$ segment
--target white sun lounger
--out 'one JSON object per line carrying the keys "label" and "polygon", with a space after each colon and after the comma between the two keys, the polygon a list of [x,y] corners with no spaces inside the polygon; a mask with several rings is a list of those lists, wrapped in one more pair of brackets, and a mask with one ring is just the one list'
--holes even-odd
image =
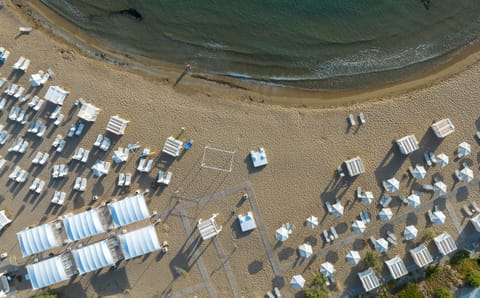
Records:
{"label": "white sun lounger", "polygon": [[67,137],[73,137],[74,134],[77,128],[77,127],[74,123],[70,128],[68,132]]}
{"label": "white sun lounger", "polygon": [[480,212],[480,208],[476,202],[477,201],[473,201],[472,204],[472,206],[476,212]]}
{"label": "white sun lounger", "polygon": [[96,139],[96,140],[93,145],[95,147],[100,147],[103,140],[103,135],[99,134]]}
{"label": "white sun lounger", "polygon": [[19,101],[21,103],[23,103],[29,100],[31,96],[31,94],[26,94],[26,95],[20,98]]}
{"label": "white sun lounger", "polygon": [[59,114],[57,118],[54,123],[54,125],[59,126],[62,122],[64,118],[64,115],[63,114]]}
{"label": "white sun lounger", "polygon": [[18,87],[18,85],[13,83],[11,84],[10,84],[4,92],[5,93],[10,96],[13,96],[15,93]]}
{"label": "white sun lounger", "polygon": [[61,111],[61,106],[56,106],[55,110],[50,114],[49,119],[57,119],[57,118]]}
{"label": "white sun lounger", "polygon": [[65,164],[61,164],[59,168],[59,177],[63,178],[63,177],[67,176],[68,172],[68,168]]}
{"label": "white sun lounger", "polygon": [[85,150],[82,157],[80,161],[83,163],[86,163],[88,159],[90,152],[90,150]]}
{"label": "white sun lounger", "polygon": [[2,88],[7,81],[8,80],[4,77],[3,76],[0,80],[0,88]]}
{"label": "white sun lounger", "polygon": [[63,205],[63,204],[65,200],[66,194],[65,192],[55,191],[54,196],[51,202],[58,205]]}
{"label": "white sun lounger", "polygon": [[45,181],[41,180],[35,192],[38,194],[40,194],[42,192],[45,185]]}
{"label": "white sun lounger", "polygon": [[137,170],[141,172],[143,172],[145,168],[146,159],[144,158],[142,158],[142,160],[141,158],[137,167]]}
{"label": "white sun lounger", "polygon": [[19,86],[19,87],[16,92],[13,96],[14,98],[19,99],[22,95],[25,90],[26,89],[22,86]]}
{"label": "white sun lounger", "polygon": [[333,211],[333,209],[331,203],[328,201],[326,201],[325,204],[329,213],[332,213]]}
{"label": "white sun lounger", "polygon": [[33,110],[37,112],[38,111],[39,111],[42,106],[43,105],[45,101],[43,99],[39,99],[36,105],[34,107],[33,105]]}
{"label": "white sun lounger", "polygon": [[361,113],[360,111],[359,116],[360,124],[365,124],[366,120],[365,121],[365,117],[362,111]]}
{"label": "white sun lounger", "polygon": [[23,142],[24,141],[22,137],[18,137],[13,145],[13,146],[8,149],[9,152],[18,152],[21,147],[21,146]]}
{"label": "white sun lounger", "polygon": [[18,152],[22,154],[24,154],[25,153],[27,148],[29,144],[29,142],[27,141],[23,141],[23,142]]}
{"label": "white sun lounger", "polygon": [[29,66],[31,61],[29,60],[31,59],[26,59],[22,65],[21,65],[19,69],[25,72],[26,72]]}
{"label": "white sun lounger", "polygon": [[59,154],[60,153],[64,150],[66,143],[66,141],[65,140],[61,140],[60,144],[59,145],[56,150]]}
{"label": "white sun lounger", "polygon": [[50,155],[48,154],[50,153],[44,153],[41,160],[39,162],[40,165],[45,165],[45,164],[47,161]]}
{"label": "white sun lounger", "polygon": [[79,190],[81,185],[82,178],[80,177],[76,177],[75,180],[73,187],[74,190]]}
{"label": "white sun lounger", "polygon": [[63,139],[63,138],[59,133],[55,138],[53,144],[52,142],[52,147],[57,148],[60,144]]}
{"label": "white sun lounger", "polygon": [[111,141],[108,137],[104,137],[100,146],[100,149],[103,151],[108,151],[111,145]]}
{"label": "white sun lounger", "polygon": [[125,182],[125,174],[123,173],[119,173],[118,179],[117,186],[124,186]]}
{"label": "white sun lounger", "polygon": [[335,227],[333,226],[331,226],[330,230],[335,239],[339,239],[337,238],[339,237]]}
{"label": "white sun lounger", "polygon": [[153,160],[152,159],[148,160],[148,161],[145,166],[144,171],[145,172],[147,173],[150,172],[151,169],[153,164]]}
{"label": "white sun lounger", "polygon": [[12,67],[16,70],[20,69],[21,65],[22,66],[26,59],[24,56],[19,56],[21,57],[17,60]]}
{"label": "white sun lounger", "polygon": [[15,166],[14,170],[12,172],[9,176],[10,181],[11,180],[15,180],[20,173],[21,172],[21,168],[19,166]]}
{"label": "white sun lounger", "polygon": [[9,136],[9,135],[6,131],[2,131],[0,134],[0,145],[4,145],[7,140],[8,140]]}
{"label": "white sun lounger", "polygon": [[36,136],[41,138],[43,137],[47,127],[45,126],[47,125],[41,125],[38,132],[37,132]]}
{"label": "white sun lounger", "polygon": [[125,177],[125,181],[124,186],[129,187],[131,185],[131,181],[132,175],[130,173],[126,173]]}
{"label": "white sun lounger", "polygon": [[0,111],[3,110],[7,102],[7,99],[4,97],[3,97],[0,102]]}
{"label": "white sun lounger", "polygon": [[23,183],[27,180],[28,174],[29,173],[25,170],[21,170],[20,174],[17,176],[16,181],[16,182]]}
{"label": "white sun lounger", "polygon": [[82,133],[85,126],[85,124],[83,123],[79,123],[75,132],[76,137],[77,136],[80,136]]}
{"label": "white sun lounger", "polygon": [[59,178],[60,168],[60,166],[58,165],[54,165],[53,167],[52,174],[52,178]]}
{"label": "white sun lounger", "polygon": [[31,122],[28,129],[27,128],[27,132],[33,133],[36,134],[38,132],[41,125],[41,121],[39,120],[38,120],[34,122]]}
{"label": "white sun lounger", "polygon": [[7,161],[3,158],[1,159],[0,160],[0,169],[4,167]]}
{"label": "white sun lounger", "polygon": [[86,178],[82,178],[81,183],[81,187],[80,185],[79,191],[85,191],[87,184],[87,180]]}
{"label": "white sun lounger", "polygon": [[172,172],[165,172],[160,170],[158,174],[157,181],[157,183],[167,185],[169,185],[172,176]]}
{"label": "white sun lounger", "polygon": [[31,191],[35,191],[37,188],[40,182],[40,180],[37,176],[37,178],[35,178],[31,185],[29,189]]}
{"label": "white sun lounger", "polygon": [[326,229],[325,231],[324,229],[323,234],[324,238],[327,243],[331,242],[330,241],[330,237]]}
{"label": "white sun lounger", "polygon": [[12,107],[10,111],[9,116],[8,118],[13,121],[15,121],[17,118],[19,114],[21,109],[19,108],[21,107]]}
{"label": "white sun lounger", "polygon": [[349,114],[349,122],[351,126],[355,126],[356,124],[355,119],[353,115],[354,114]]}
{"label": "white sun lounger", "polygon": [[32,99],[27,105],[29,108],[34,108],[32,107],[36,106],[40,99],[39,97],[35,95]]}
{"label": "white sun lounger", "polygon": [[41,152],[37,152],[33,160],[32,159],[32,164],[39,164],[39,163],[43,156],[43,153]]}
{"label": "white sun lounger", "polygon": [[84,149],[82,148],[77,148],[77,150],[76,148],[72,157],[73,160],[81,160],[82,156],[83,158]]}

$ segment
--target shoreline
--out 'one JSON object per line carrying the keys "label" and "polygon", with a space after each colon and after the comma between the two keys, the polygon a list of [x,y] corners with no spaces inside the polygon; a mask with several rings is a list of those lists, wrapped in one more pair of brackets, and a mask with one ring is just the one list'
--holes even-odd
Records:
{"label": "shoreline", "polygon": [[[480,40],[457,50],[442,64],[421,72],[417,72],[402,80],[363,89],[331,91],[310,90],[265,84],[223,76],[191,72],[187,79],[175,90],[186,93],[197,92],[222,96],[229,95],[228,97],[234,100],[243,100],[247,98],[252,102],[272,104],[286,107],[319,108],[329,108],[357,104],[372,101],[378,101],[382,98],[396,96],[413,90],[422,89],[457,74],[471,65],[480,61]],[[44,2],[26,2],[22,0],[11,0],[12,5],[25,11],[31,22],[40,27],[56,39],[73,46],[86,56],[121,67],[127,70],[164,83],[173,83],[184,69],[164,61],[154,60],[160,66],[147,66],[151,60],[147,58],[133,57],[129,55],[121,56],[120,54],[104,48],[78,28],[52,10]],[[230,89],[238,89],[239,94],[232,98]],[[24,13],[19,15],[25,19]]]}

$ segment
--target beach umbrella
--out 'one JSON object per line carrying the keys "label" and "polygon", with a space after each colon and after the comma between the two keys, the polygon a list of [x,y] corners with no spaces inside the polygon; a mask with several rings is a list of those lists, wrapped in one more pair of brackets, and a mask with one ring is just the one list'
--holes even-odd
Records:
{"label": "beach umbrella", "polygon": [[339,217],[343,215],[344,211],[344,207],[345,206],[341,205],[340,201],[337,201],[336,203],[332,205],[332,213],[335,217]]}
{"label": "beach umbrella", "polygon": [[436,181],[433,187],[434,191],[440,195],[445,195],[447,192],[447,187],[445,183],[441,181]]}
{"label": "beach umbrella", "polygon": [[390,208],[382,208],[382,209],[379,214],[380,220],[384,221],[388,221],[392,218],[393,214]]}
{"label": "beach umbrella", "polygon": [[296,289],[300,289],[303,288],[304,284],[305,284],[305,280],[302,275],[294,275],[291,280],[290,283],[292,287]]}
{"label": "beach umbrella", "polygon": [[395,192],[399,190],[400,185],[399,181],[395,178],[393,178],[383,181],[383,186],[386,191],[391,192]]}
{"label": "beach umbrella", "polygon": [[298,247],[299,253],[300,256],[306,258],[310,257],[313,253],[312,246],[306,242]]}
{"label": "beach umbrella", "polygon": [[333,264],[329,262],[325,262],[320,265],[320,273],[325,277],[333,277],[334,274],[336,270],[335,269]]}
{"label": "beach umbrella", "polygon": [[311,227],[312,229],[318,226],[318,217],[316,217],[312,215],[313,216],[308,217],[306,221],[306,226]]}
{"label": "beach umbrella", "polygon": [[355,233],[359,233],[359,234],[363,233],[366,229],[366,226],[364,222],[360,220],[355,220],[352,225],[352,229]]}
{"label": "beach umbrella", "polygon": [[286,228],[282,226],[282,227],[276,230],[276,235],[275,233],[276,240],[280,241],[284,242],[283,241],[287,240],[289,236],[289,232]]}
{"label": "beach umbrella", "polygon": [[432,220],[434,224],[439,225],[444,224],[446,219],[446,218],[445,214],[441,211],[437,211],[433,212]]}
{"label": "beach umbrella", "polygon": [[123,148],[120,148],[113,152],[113,154],[112,158],[115,163],[120,163],[125,162],[128,160],[129,154],[129,150],[127,149],[123,150]]}
{"label": "beach umbrella", "polygon": [[418,229],[413,225],[408,225],[410,226],[406,226],[404,231],[404,235],[406,239],[407,240],[411,240],[416,238],[418,233]]}
{"label": "beach umbrella", "polygon": [[414,169],[413,168],[412,174],[415,179],[420,180],[426,177],[426,171],[424,167],[420,165],[417,164]]}
{"label": "beach umbrella", "polygon": [[445,167],[449,162],[449,158],[446,154],[443,153],[439,154],[436,158],[437,162],[441,167]]}
{"label": "beach umbrella", "polygon": [[109,163],[99,160],[98,159],[92,167],[92,171],[94,176],[96,177],[100,177],[104,175],[107,175],[109,171],[110,165]]}
{"label": "beach umbrella", "polygon": [[458,158],[461,158],[470,154],[471,152],[471,146],[470,144],[466,142],[463,142],[458,145]]}
{"label": "beach umbrella", "polygon": [[407,201],[409,206],[411,206],[415,208],[419,206],[421,204],[420,197],[416,194],[413,193],[407,197]]}
{"label": "beach umbrella", "polygon": [[359,263],[361,259],[360,255],[358,251],[352,251],[354,250],[350,251],[349,251],[346,256],[346,260],[349,264],[353,264],[354,265]]}
{"label": "beach umbrella", "polygon": [[384,238],[380,238],[375,240],[375,245],[374,245],[376,250],[381,253],[388,252],[388,242]]}
{"label": "beach umbrella", "polygon": [[465,182],[469,182],[473,180],[473,172],[470,168],[466,167],[459,172],[457,176],[459,180]]}
{"label": "beach umbrella", "polygon": [[363,196],[362,194],[362,203],[366,204],[370,204],[374,201],[374,197],[372,192],[365,192]]}

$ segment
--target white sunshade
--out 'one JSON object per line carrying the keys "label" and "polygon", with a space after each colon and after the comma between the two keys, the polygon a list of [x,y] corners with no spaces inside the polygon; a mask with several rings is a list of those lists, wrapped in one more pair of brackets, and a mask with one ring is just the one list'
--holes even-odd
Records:
{"label": "white sunshade", "polygon": [[440,235],[434,238],[434,241],[437,247],[441,254],[446,255],[452,252],[457,250],[457,247],[455,242],[451,236],[447,233],[445,232]]}
{"label": "white sunshade", "polygon": [[360,220],[355,220],[352,225],[352,229],[355,233],[359,233],[359,234],[363,233],[366,229],[366,226],[364,222]]}
{"label": "white sunshade", "polygon": [[405,155],[407,155],[419,149],[418,142],[415,136],[413,135],[408,135],[396,141],[396,142],[399,147],[401,153]]}
{"label": "white sunshade", "polygon": [[119,227],[133,223],[150,217],[149,211],[144,198],[143,194],[138,194],[134,195],[131,195],[119,201],[109,203],[108,205],[110,212],[112,216],[115,227]]}
{"label": "white sunshade", "polygon": [[466,142],[463,142],[458,145],[458,157],[461,158],[470,154],[471,152],[471,146],[470,144]]}
{"label": "white sunshade", "polygon": [[343,215],[344,211],[344,207],[345,206],[341,205],[340,201],[337,201],[336,203],[332,205],[332,209],[333,209],[332,213],[335,217],[339,217]]}
{"label": "white sunshade", "polygon": [[123,135],[127,126],[129,122],[129,121],[119,117],[119,115],[114,115],[113,117],[112,115],[107,125],[106,130],[114,134],[119,135]]}
{"label": "white sunshade", "polygon": [[149,225],[149,226],[120,235],[119,238],[124,256],[126,260],[152,252],[161,249],[157,233],[153,225]]}
{"label": "white sunshade", "polygon": [[374,245],[376,250],[381,253],[385,253],[388,252],[388,248],[389,246],[387,240],[386,240],[383,238],[378,238],[380,239],[376,239]]}
{"label": "white sunshade", "polygon": [[104,240],[78,249],[75,249],[71,251],[78,269],[79,274],[83,274],[100,269],[107,266],[112,266],[116,262],[108,245],[108,240]]}
{"label": "white sunshade", "polygon": [[411,240],[416,238],[418,234],[418,229],[413,225],[408,225],[410,226],[406,226],[404,231],[404,235],[406,239],[407,240]]}
{"label": "white sunshade", "polygon": [[296,289],[300,289],[304,287],[305,281],[305,280],[302,275],[294,275],[291,280],[290,283],[292,287]]}
{"label": "white sunshade", "polygon": [[386,180],[382,182],[384,189],[389,192],[395,192],[399,190],[400,186],[400,185],[399,181],[395,178],[391,178],[391,179]]}
{"label": "white sunshade", "polygon": [[27,271],[30,279],[31,284],[33,289],[38,289],[46,287],[51,285],[57,283],[68,280],[71,274],[63,261],[63,256],[61,255],[32,264],[26,266]]}
{"label": "white sunshade", "polygon": [[275,236],[276,240],[280,241],[284,242],[283,241],[287,240],[289,236],[289,231],[283,226],[276,230]]}
{"label": "white sunshade", "polygon": [[29,256],[43,251],[57,247],[60,245],[60,242],[55,235],[53,223],[47,223],[42,225],[32,228],[21,231],[16,234],[18,238],[23,257]]}
{"label": "white sunshade", "polygon": [[407,197],[407,199],[408,205],[413,207],[415,208],[421,205],[420,197],[416,194],[412,194]]}
{"label": "white sunshade", "polygon": [[320,265],[320,273],[325,277],[332,277],[336,271],[333,264],[329,262],[325,262]]}
{"label": "white sunshade", "polygon": [[48,101],[58,105],[63,105],[63,103],[68,94],[68,92],[60,87],[58,86],[50,86],[45,95],[44,98]]}
{"label": "white sunshade", "polygon": [[64,217],[63,222],[66,233],[68,238],[72,241],[76,241],[99,234],[105,232],[105,229],[102,223],[97,209],[93,209],[75,215],[69,216]]}
{"label": "white sunshade", "polygon": [[393,217],[393,213],[391,209],[392,208],[382,208],[382,209],[379,213],[380,220],[384,221],[388,221]]}
{"label": "white sunshade", "polygon": [[423,166],[419,165],[416,165],[412,172],[413,177],[418,180],[424,179],[426,175],[426,170]]}
{"label": "white sunshade", "polygon": [[347,168],[347,170],[350,176],[355,176],[361,174],[365,172],[365,169],[362,161],[360,157],[358,156],[349,160],[345,161],[345,164]]}
{"label": "white sunshade", "polygon": [[445,183],[441,181],[436,181],[433,188],[435,193],[438,193],[440,195],[445,195],[447,192],[447,187]]}
{"label": "white sunshade", "polygon": [[438,155],[437,154],[436,159],[438,164],[442,167],[443,167],[447,166],[449,162],[449,158],[446,154],[442,153]]}
{"label": "white sunshade", "polygon": [[173,157],[178,157],[180,154],[181,150],[183,146],[183,142],[176,139],[171,136],[172,137],[168,137],[166,141],[162,150],[162,152],[163,152]]}
{"label": "white sunshade", "polygon": [[318,217],[311,215],[313,216],[308,217],[306,221],[306,226],[311,227],[312,229],[317,227],[318,225]]}
{"label": "white sunshade", "polygon": [[473,176],[473,171],[469,168],[468,167],[464,167],[458,174],[458,176],[457,176],[459,180],[465,182],[469,182],[473,180],[474,174]]}
{"label": "white sunshade", "polygon": [[82,104],[78,113],[77,116],[79,118],[89,122],[95,122],[101,110],[92,104],[86,102],[82,102]]}
{"label": "white sunshade", "polygon": [[441,211],[436,211],[434,212],[433,213],[432,220],[434,224],[439,225],[444,224],[446,220],[446,215]]}
{"label": "white sunshade", "polygon": [[346,256],[346,260],[349,264],[353,264],[354,265],[359,263],[361,259],[361,257],[358,251],[349,251]]}
{"label": "white sunshade", "polygon": [[313,253],[313,250],[311,245],[307,243],[304,243],[298,247],[299,253],[300,256],[306,258],[310,257]]}

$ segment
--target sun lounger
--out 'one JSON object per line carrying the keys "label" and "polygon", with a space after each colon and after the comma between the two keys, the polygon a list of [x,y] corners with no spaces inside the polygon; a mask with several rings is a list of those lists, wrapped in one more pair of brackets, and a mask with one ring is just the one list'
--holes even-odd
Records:
{"label": "sun lounger", "polygon": [[32,99],[27,105],[29,108],[34,108],[32,107],[36,106],[40,99],[39,97],[35,95]]}
{"label": "sun lounger", "polygon": [[81,185],[81,182],[82,178],[80,177],[76,177],[74,182],[73,189],[74,190],[79,190]]}
{"label": "sun lounger", "polygon": [[20,174],[17,176],[16,181],[16,182],[23,183],[27,180],[28,174],[29,173],[25,170],[21,170]]}
{"label": "sun lounger", "polygon": [[62,178],[67,176],[68,172],[68,168],[65,164],[61,164],[59,170],[59,177],[61,177]]}
{"label": "sun lounger", "polygon": [[20,173],[21,172],[21,168],[19,166],[15,166],[14,170],[12,172],[9,176],[10,181],[11,180],[15,180]]}
{"label": "sun lounger", "polygon": [[43,137],[47,127],[45,126],[47,125],[41,125],[38,132],[37,132],[36,136],[41,138]]}
{"label": "sun lounger", "polygon": [[87,180],[86,178],[82,178],[81,185],[79,191],[85,191],[87,184]]}
{"label": "sun lounger", "polygon": [[20,56],[20,58],[16,61],[12,67],[16,70],[20,69],[21,65],[22,66],[26,59],[24,56]]}
{"label": "sun lounger", "polygon": [[12,107],[10,111],[9,116],[8,118],[13,121],[15,121],[17,118],[19,114],[21,109],[18,107]]}
{"label": "sun lounger", "polygon": [[9,136],[9,135],[6,131],[2,131],[0,134],[0,145],[4,145],[7,140],[8,140]]}
{"label": "sun lounger", "polygon": [[131,181],[132,175],[129,173],[128,172],[125,176],[125,181],[124,186],[129,187],[131,185]]}
{"label": "sun lounger", "polygon": [[433,190],[433,186],[429,184],[425,184],[421,187],[425,190],[431,191]]}
{"label": "sun lounger", "polygon": [[20,123],[25,124],[26,121],[24,121],[26,116],[26,111],[22,109],[21,108],[19,115],[18,113],[18,117],[16,119],[17,122]]}
{"label": "sun lounger", "polygon": [[90,150],[85,150],[82,157],[80,161],[83,163],[86,163],[88,161],[89,153],[90,155]]}
{"label": "sun lounger", "polygon": [[466,203],[465,205],[463,205],[462,209],[467,216],[472,217],[473,215],[473,214],[467,205]]}
{"label": "sun lounger", "polygon": [[22,86],[20,86],[17,90],[15,94],[13,96],[14,98],[19,99],[22,95],[25,90],[26,89]]}
{"label": "sun lounger", "polygon": [[37,152],[33,160],[32,159],[32,164],[39,164],[39,163],[43,156],[43,153],[41,152]]}
{"label": "sun lounger", "polygon": [[58,134],[55,138],[53,144],[52,142],[52,147],[57,148],[60,144],[63,139],[63,137],[62,136]]}
{"label": "sun lounger", "polygon": [[49,119],[57,119],[57,118],[61,111],[61,106],[56,106],[55,110],[50,114]]}
{"label": "sun lounger", "polygon": [[77,125],[73,124],[70,128],[67,135],[69,137],[73,137],[73,135],[74,135],[77,128]]}
{"label": "sun lounger", "polygon": [[472,206],[476,212],[480,212],[480,207],[478,205],[474,200],[472,203]]}
{"label": "sun lounger", "polygon": [[33,133],[36,134],[38,132],[41,125],[41,121],[39,120],[38,120],[34,122],[31,122],[28,129],[27,128],[27,132]]}
{"label": "sun lounger", "polygon": [[20,34],[21,33],[30,33],[32,31],[32,27],[19,27]]}
{"label": "sun lounger", "polygon": [[153,160],[152,159],[148,160],[148,161],[145,166],[144,171],[145,172],[147,173],[150,172],[151,169],[153,164]]}
{"label": "sun lounger", "polygon": [[7,90],[6,88],[6,94],[10,96],[13,96],[17,90],[18,89],[18,85],[16,84],[11,84]]}
{"label": "sun lounger", "polygon": [[360,124],[365,124],[366,120],[365,121],[365,117],[362,111],[361,113],[360,111],[359,116],[359,120]]}
{"label": "sun lounger", "polygon": [[20,149],[23,142],[24,141],[22,137],[21,137],[17,138],[17,139],[13,145],[13,146],[8,149],[8,152],[18,152]]}
{"label": "sun lounger", "polygon": [[29,142],[27,141],[23,141],[23,142],[18,152],[22,154],[24,154],[25,153],[27,148],[28,148]]}
{"label": "sun lounger", "polygon": [[26,59],[22,65],[21,65],[19,69],[22,71],[26,72],[29,66],[31,61],[29,60],[31,59]]}
{"label": "sun lounger", "polygon": [[111,143],[111,140],[107,137],[103,137],[102,144],[101,142],[100,149],[103,151],[108,151],[110,147]]}
{"label": "sun lounger", "polygon": [[387,208],[391,202],[392,201],[392,197],[387,195],[386,195],[382,196],[382,197],[380,201],[380,205],[385,208]]}
{"label": "sun lounger", "polygon": [[35,106],[33,106],[33,110],[37,112],[38,111],[39,111],[42,106],[43,105],[45,101],[43,99],[39,99]]}
{"label": "sun lounger", "polygon": [[387,237],[387,241],[393,245],[393,246],[397,246],[398,244],[397,240],[390,237]]}
{"label": "sun lounger", "polygon": [[35,191],[37,188],[40,182],[40,179],[39,178],[35,178],[29,189],[31,191]]}
{"label": "sun lounger", "polygon": [[325,231],[324,229],[323,234],[324,238],[327,243],[331,242],[330,241],[330,237],[326,229]]}
{"label": "sun lounger", "polygon": [[275,298],[275,297],[272,293],[271,291],[268,291],[266,294],[267,297],[270,298]]}
{"label": "sun lounger", "polygon": [[276,288],[275,286],[274,291],[274,292],[276,296],[276,298],[282,298],[282,296],[280,291],[277,286]]}
{"label": "sun lounger", "polygon": [[64,118],[64,115],[63,114],[59,114],[57,118],[54,123],[54,125],[59,126],[62,122]]}
{"label": "sun lounger", "polygon": [[56,150],[59,154],[60,153],[64,150],[66,143],[66,141],[65,140],[61,140],[60,144],[59,145]]}
{"label": "sun lounger", "polygon": [[431,159],[432,163],[436,163],[434,164],[438,163],[438,161],[435,156],[433,152],[428,153],[430,154],[430,161]]}
{"label": "sun lounger", "polygon": [[429,211],[427,212],[430,222],[433,223],[433,214],[431,210],[427,210]]}
{"label": "sun lounger", "polygon": [[29,100],[31,96],[31,94],[26,94],[26,95],[20,98],[19,101],[21,103],[23,103]]}
{"label": "sun lounger", "polygon": [[40,194],[42,192],[45,185],[45,181],[41,180],[35,192],[38,194]]}
{"label": "sun lounger", "polygon": [[362,195],[362,191],[361,187],[357,187],[356,194],[357,199],[360,199]]}
{"label": "sun lounger", "polygon": [[7,81],[8,80],[4,77],[2,78],[0,78],[0,88],[2,88]]}
{"label": "sun lounger", "polygon": [[386,232],[388,236],[395,240],[397,240],[397,238],[393,232],[389,231]]}
{"label": "sun lounger", "polygon": [[143,172],[145,167],[146,160],[147,159],[143,158],[142,159],[141,158],[137,167],[137,170],[141,172]]}
{"label": "sun lounger", "polygon": [[372,236],[370,236],[369,239],[372,245],[375,246],[376,239]]}
{"label": "sun lounger", "polygon": [[348,117],[350,125],[353,126],[357,125],[356,124],[355,119],[353,115],[354,114],[349,114],[349,117]]}
{"label": "sun lounger", "polygon": [[331,203],[328,201],[326,201],[325,204],[329,213],[332,213],[333,211],[333,209]]}
{"label": "sun lounger", "polygon": [[125,183],[125,174],[123,173],[119,173],[117,186],[121,186],[120,187],[124,185]]}
{"label": "sun lounger", "polygon": [[79,123],[76,129],[75,134],[76,136],[80,136],[82,133],[85,126],[85,124],[83,123]]}
{"label": "sun lounger", "polygon": [[432,162],[430,158],[430,154],[429,153],[425,153],[424,156],[426,162],[428,166],[432,166]]}
{"label": "sun lounger", "polygon": [[7,100],[4,96],[0,101],[0,111],[3,110],[7,102]]}
{"label": "sun lounger", "polygon": [[101,134],[97,135],[97,137],[93,145],[95,147],[100,147],[101,144],[103,140],[103,135],[99,135]]}
{"label": "sun lounger", "polygon": [[364,223],[369,223],[371,221],[370,216],[370,215],[367,210],[366,212],[365,210],[363,211],[361,211],[360,216],[361,218]]}
{"label": "sun lounger", "polygon": [[0,158],[0,169],[4,167],[7,161],[6,160],[2,158],[1,160]]}
{"label": "sun lounger", "polygon": [[45,164],[47,161],[49,157],[49,153],[43,153],[43,155],[40,161],[39,160],[39,165],[45,165]]}
{"label": "sun lounger", "polygon": [[335,227],[333,225],[332,227],[331,225],[330,230],[335,239],[338,239],[338,234]]}
{"label": "sun lounger", "polygon": [[172,175],[172,172],[167,172],[169,171],[163,172],[165,171],[159,171],[157,179],[157,183],[167,185],[170,183]]}
{"label": "sun lounger", "polygon": [[58,165],[54,165],[53,167],[52,174],[52,178],[58,178],[59,176],[60,170],[60,166]]}
{"label": "sun lounger", "polygon": [[82,156],[83,158],[84,149],[82,148],[77,148],[77,150],[76,148],[72,157],[73,160],[81,160]]}
{"label": "sun lounger", "polygon": [[66,194],[65,192],[55,191],[54,196],[51,201],[53,203],[59,205],[63,205],[63,204],[65,200]]}

